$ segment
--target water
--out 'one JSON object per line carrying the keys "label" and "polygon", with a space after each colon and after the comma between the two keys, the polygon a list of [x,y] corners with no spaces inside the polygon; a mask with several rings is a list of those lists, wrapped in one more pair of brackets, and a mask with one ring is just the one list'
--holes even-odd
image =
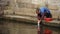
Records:
{"label": "water", "polygon": [[[2,20],[0,20],[0,33],[3,34],[37,34],[37,26],[32,24],[28,24],[20,22],[14,21]],[[60,29],[58,28],[45,26],[43,29],[45,30],[47,28],[50,30],[52,30],[52,34],[60,34]]]}

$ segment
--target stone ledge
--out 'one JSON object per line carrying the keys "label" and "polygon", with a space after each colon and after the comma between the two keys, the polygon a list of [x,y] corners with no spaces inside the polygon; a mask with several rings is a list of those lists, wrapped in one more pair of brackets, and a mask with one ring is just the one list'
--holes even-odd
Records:
{"label": "stone ledge", "polygon": [[[12,15],[9,17],[8,15],[5,17],[3,18],[9,20],[13,21],[22,22],[26,24],[26,23],[29,24],[36,24],[37,26],[37,20],[31,20],[22,18],[18,17],[20,18],[11,17]],[[43,24],[50,26],[60,27],[60,22],[58,23],[57,24],[58,21],[54,22],[50,22],[50,23],[43,22]],[[7,18],[7,16],[8,16],[8,17]],[[30,19],[31,19],[31,18],[30,17]]]}
{"label": "stone ledge", "polygon": [[18,18],[23,19],[29,20],[36,21],[37,21],[37,18],[33,16],[29,16],[19,15],[5,15],[3,16],[11,19],[20,19]]}

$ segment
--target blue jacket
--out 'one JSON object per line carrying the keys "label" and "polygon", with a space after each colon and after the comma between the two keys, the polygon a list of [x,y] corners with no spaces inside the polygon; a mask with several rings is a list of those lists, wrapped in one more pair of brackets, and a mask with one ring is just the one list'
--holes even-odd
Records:
{"label": "blue jacket", "polygon": [[39,11],[40,11],[41,14],[44,14],[45,12],[50,13],[50,10],[46,7],[40,7]]}

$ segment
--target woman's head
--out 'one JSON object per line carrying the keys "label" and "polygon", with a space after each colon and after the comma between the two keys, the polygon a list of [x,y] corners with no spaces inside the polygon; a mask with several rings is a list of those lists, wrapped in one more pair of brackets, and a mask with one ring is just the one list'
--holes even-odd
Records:
{"label": "woman's head", "polygon": [[35,8],[38,10],[39,12],[39,8]]}
{"label": "woman's head", "polygon": [[39,8],[36,8],[36,13],[39,14],[40,12],[39,13]]}

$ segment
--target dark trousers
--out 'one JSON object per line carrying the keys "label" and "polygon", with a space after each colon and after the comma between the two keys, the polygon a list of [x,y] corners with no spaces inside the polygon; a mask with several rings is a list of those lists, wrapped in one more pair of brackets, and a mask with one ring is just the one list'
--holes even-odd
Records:
{"label": "dark trousers", "polygon": [[[45,18],[52,18],[52,14],[51,13],[47,13],[43,15],[47,17]],[[41,13],[37,15],[39,16],[37,17],[42,17]]]}

